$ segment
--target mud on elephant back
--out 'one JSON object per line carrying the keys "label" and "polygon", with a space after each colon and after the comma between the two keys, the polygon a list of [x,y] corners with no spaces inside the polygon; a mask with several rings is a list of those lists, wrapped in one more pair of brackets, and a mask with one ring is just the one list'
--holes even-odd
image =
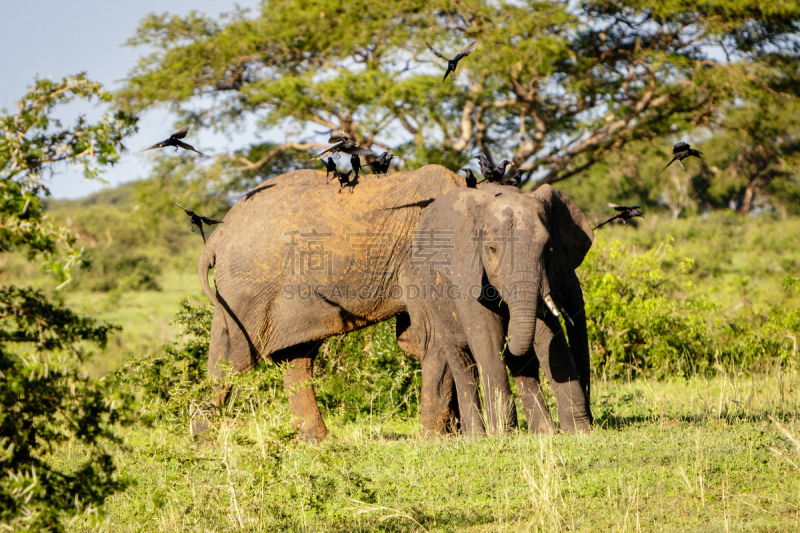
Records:
{"label": "mud on elephant back", "polygon": [[[450,190],[466,186],[463,178],[443,167],[431,164],[418,170],[379,177],[363,176],[351,194],[339,194],[339,183],[329,181],[323,172],[312,170],[297,171],[272,178],[240,199],[209,238],[199,260],[199,274],[203,289],[214,304],[209,357],[209,372],[221,382],[225,375],[218,364],[226,360],[234,372],[246,372],[266,357],[286,365],[284,381],[295,423],[304,439],[321,441],[328,433],[317,404],[311,379],[313,361],[322,342],[329,337],[346,333],[398,316],[397,340],[404,351],[417,355],[418,350],[408,328],[406,290],[413,281],[410,270],[411,240],[423,209]],[[215,292],[211,289],[208,279],[209,268],[215,268]],[[227,391],[223,386],[218,389],[217,404],[224,402]],[[449,413],[444,413],[437,427],[445,427]]]}
{"label": "mud on elephant back", "polygon": [[[591,427],[588,341],[582,291],[575,272],[594,241],[591,225],[577,206],[561,192],[546,184],[528,195],[514,188],[487,183],[477,189],[452,189],[423,212],[417,234],[439,236],[440,242],[449,239],[448,259],[415,266],[416,282],[429,296],[408,302],[412,330],[417,339],[423,363],[423,396],[437,397],[444,378],[441,365],[426,365],[426,360],[446,359],[455,381],[463,433],[483,434],[486,424],[498,432],[515,426],[517,418],[506,371],[506,365],[517,382],[530,431],[551,432],[555,428],[543,400],[539,375],[541,365],[555,393],[561,429],[566,432],[587,432]],[[432,257],[436,243],[420,239],[414,241],[414,257]],[[426,416],[436,417],[436,403],[421,408],[424,426]],[[565,315],[569,344],[556,315]]]}

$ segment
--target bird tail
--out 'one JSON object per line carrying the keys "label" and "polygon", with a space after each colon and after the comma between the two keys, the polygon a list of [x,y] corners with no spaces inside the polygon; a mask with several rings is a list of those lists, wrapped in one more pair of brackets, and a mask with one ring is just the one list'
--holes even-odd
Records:
{"label": "bird tail", "polygon": [[211,268],[214,268],[216,260],[216,254],[214,249],[206,244],[201,253],[199,261],[198,272],[202,289],[206,295],[215,305],[219,305],[215,292],[211,289],[208,278],[208,273]]}

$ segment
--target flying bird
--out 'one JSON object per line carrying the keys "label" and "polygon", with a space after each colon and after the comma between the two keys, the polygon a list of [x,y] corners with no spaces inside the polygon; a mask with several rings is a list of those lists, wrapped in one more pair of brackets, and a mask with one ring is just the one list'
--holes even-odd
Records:
{"label": "flying bird", "polygon": [[517,187],[521,184],[522,178],[522,174],[525,172],[521,169],[518,169],[516,173],[512,176],[507,177],[502,179],[502,185],[505,185]]}
{"label": "flying bird", "polygon": [[336,164],[333,158],[334,157],[329,157],[327,161],[323,159],[322,161],[325,166],[326,170],[326,178],[328,178],[330,174],[330,173],[334,173],[334,177],[335,176],[337,168],[336,169]]}
{"label": "flying bird", "polygon": [[377,158],[368,164],[371,168],[373,174],[386,174],[389,168],[391,159],[395,156],[387,151],[385,151]]}
{"label": "flying bird", "polygon": [[685,169],[682,160],[692,156],[700,158],[702,153],[695,149],[692,149],[688,143],[681,141],[674,145],[673,150],[673,158],[658,174],[659,175],[674,162],[677,160],[681,166],[681,167]]}
{"label": "flying bird", "polygon": [[340,153],[345,153],[351,155],[368,156],[366,155],[377,156],[370,150],[362,147],[355,143],[343,130],[335,130],[331,132],[329,142],[336,144],[323,152],[312,158],[311,160],[319,160],[329,155],[331,155],[338,158]]}
{"label": "flying bird", "polygon": [[485,156],[481,154],[481,155],[474,157],[479,160],[479,163],[484,179],[491,182],[498,182],[502,181],[506,168],[511,162],[507,160],[503,160],[497,167],[492,166],[491,164]]}
{"label": "flying bird", "polygon": [[212,225],[223,223],[223,221],[217,220],[212,218],[199,215],[192,211],[182,206],[176,202],[176,205],[185,211],[187,215],[191,217],[191,229],[194,233],[198,228],[205,244],[206,240],[203,229],[203,224]]}
{"label": "flying bird", "polygon": [[470,188],[476,188],[477,184],[477,179],[470,168],[463,168],[460,170],[465,172],[466,185]]}
{"label": "flying bird", "polygon": [[194,147],[181,141],[188,133],[189,127],[187,126],[174,133],[167,139],[142,150],[145,151],[157,148],[168,147],[175,147],[177,152],[179,147],[180,148],[193,151],[201,155],[204,155],[195,149]]}
{"label": "flying bird", "polygon": [[436,50],[428,43],[426,42],[428,49],[440,58],[447,61],[447,69],[443,79],[444,82],[450,73],[455,71],[459,61],[473,52],[477,45],[477,41],[475,41],[452,59],[446,57]]}
{"label": "flying bird", "polygon": [[618,212],[618,214],[595,227],[594,230],[617,219],[621,219],[623,221],[623,225],[627,225],[627,221],[637,216],[644,218],[642,213],[639,210],[640,206],[620,206],[609,202],[608,207],[612,208]]}

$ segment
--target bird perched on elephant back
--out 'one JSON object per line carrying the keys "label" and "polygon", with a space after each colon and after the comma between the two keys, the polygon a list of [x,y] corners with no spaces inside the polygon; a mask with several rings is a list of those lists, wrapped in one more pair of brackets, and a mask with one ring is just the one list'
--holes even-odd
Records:
{"label": "bird perched on elephant back", "polygon": [[[237,373],[253,368],[262,359],[269,358],[288,365],[284,378],[295,423],[305,438],[321,441],[328,432],[317,405],[311,380],[312,364],[321,342],[330,336],[343,334],[398,316],[398,344],[409,353],[416,354],[415,339],[408,335],[407,295],[411,281],[411,241],[422,211],[451,189],[466,186],[463,178],[441,166],[431,165],[409,172],[398,173],[390,180],[363,175],[351,194],[338,194],[339,184],[327,181],[325,171],[300,170],[272,178],[270,192],[249,196],[236,203],[225,218],[225,222],[208,240],[199,260],[199,275],[204,291],[214,303],[209,354],[209,372],[218,379],[224,375],[219,363],[226,360]],[[213,266],[216,291],[212,291],[207,274]],[[448,405],[447,391],[431,400]],[[219,389],[218,401],[224,401],[225,390]]]}
{"label": "bird perched on elephant back", "polygon": [[[420,258],[430,258],[442,244],[427,239],[428,235],[450,236],[447,260],[423,263],[417,271],[416,284],[437,297],[419,298],[408,303],[412,335],[416,337],[423,364],[423,393],[427,383],[437,383],[442,377],[424,363],[431,354],[444,354],[456,386],[462,429],[467,433],[482,433],[485,420],[497,431],[516,425],[515,409],[505,366],[515,378],[531,432],[551,432],[554,428],[542,396],[538,370],[542,367],[555,392],[562,431],[588,431],[591,425],[589,371],[589,350],[583,295],[575,272],[593,243],[593,232],[584,214],[566,195],[546,184],[530,194],[522,194],[517,188],[482,182],[477,189],[464,188],[447,192],[422,213],[411,255]],[[557,317],[561,314],[565,315],[568,343]],[[479,413],[478,383],[480,383],[485,413]]]}

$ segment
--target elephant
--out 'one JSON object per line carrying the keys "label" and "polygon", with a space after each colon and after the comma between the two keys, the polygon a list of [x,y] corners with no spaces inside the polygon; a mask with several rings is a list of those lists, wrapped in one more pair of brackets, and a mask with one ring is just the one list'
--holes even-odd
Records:
{"label": "elephant", "polygon": [[[219,363],[226,360],[234,372],[247,372],[265,357],[286,365],[284,381],[295,425],[305,439],[319,441],[329,433],[318,408],[311,381],[313,361],[323,340],[331,336],[347,333],[397,316],[397,342],[407,353],[420,354],[410,327],[404,290],[412,281],[410,269],[411,241],[423,209],[452,189],[466,187],[464,178],[436,164],[416,170],[382,177],[363,175],[356,186],[341,194],[339,184],[328,181],[324,171],[300,170],[277,176],[256,187],[236,203],[208,239],[199,259],[199,278],[204,291],[214,304],[208,360],[209,373],[219,380],[225,376]],[[440,379],[439,388],[421,394],[428,413],[438,413],[438,418],[429,416],[422,423],[441,432],[454,413],[453,382],[443,361],[431,359],[426,365]],[[219,387],[216,404],[224,403],[227,390]],[[211,289],[207,273],[214,267],[215,291]]]}
{"label": "elephant", "polygon": [[[425,296],[408,303],[413,336],[423,357],[423,390],[445,380],[441,366],[425,368],[424,360],[446,359],[457,390],[462,429],[467,434],[483,433],[484,421],[501,431],[517,424],[506,369],[506,365],[517,382],[530,431],[544,433],[555,430],[543,400],[539,378],[540,364],[550,381],[557,400],[561,429],[566,432],[588,432],[591,426],[588,341],[582,291],[575,272],[594,241],[591,225],[577,206],[561,192],[546,184],[526,195],[514,187],[486,183],[477,189],[461,188],[449,191],[424,211],[416,233],[422,237],[413,241],[412,257],[440,259],[415,264],[416,281]],[[563,311],[570,343],[565,340],[557,315]],[[480,411],[478,381],[484,395],[485,419]],[[505,361],[501,355],[508,337]]]}

